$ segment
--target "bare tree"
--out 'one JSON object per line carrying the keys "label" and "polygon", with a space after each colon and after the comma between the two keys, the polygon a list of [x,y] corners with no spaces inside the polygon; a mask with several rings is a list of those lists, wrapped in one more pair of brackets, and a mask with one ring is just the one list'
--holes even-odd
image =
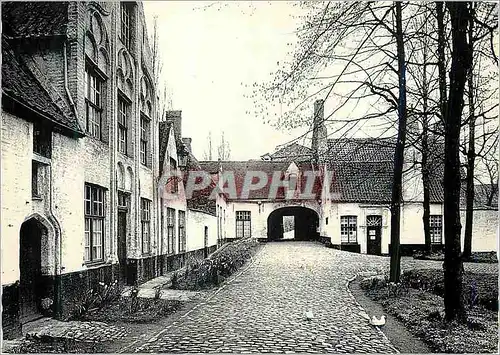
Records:
{"label": "bare tree", "polygon": [[204,152],[203,155],[203,159],[206,160],[211,161],[212,159],[212,138],[211,131],[209,131],[207,139],[207,148]]}
{"label": "bare tree", "polygon": [[[498,23],[492,15],[495,11],[495,6],[491,4],[473,2],[471,6],[471,19],[468,31],[468,39],[473,59],[473,65],[470,69],[467,81],[467,91],[468,103],[467,107],[468,117],[465,124],[468,130],[468,143],[465,139],[463,150],[467,160],[466,165],[466,216],[464,238],[464,244],[462,256],[464,260],[470,259],[472,251],[472,240],[475,193],[476,167],[477,163],[476,158],[483,160],[482,154],[488,147],[491,136],[497,130],[498,126],[494,127],[495,131],[488,132],[483,129],[480,137],[476,137],[477,123],[478,118],[483,122],[484,106],[487,106],[486,112],[498,107],[498,86],[494,84],[493,96],[497,97],[496,103],[490,104],[491,93],[488,75],[484,75],[483,61],[495,66],[496,58],[495,52],[490,52],[490,38],[488,38],[491,28],[497,27]],[[483,145],[477,145],[482,141]]]}
{"label": "bare tree", "polygon": [[447,2],[446,6],[450,15],[452,31],[452,61],[450,73],[450,86],[445,118],[445,152],[444,193],[445,198],[444,209],[445,241],[444,281],[445,285],[444,303],[447,321],[455,320],[464,321],[466,317],[464,305],[462,280],[463,268],[461,253],[460,195],[461,190],[460,167],[460,130],[462,113],[464,105],[464,91],[468,73],[472,65],[472,58],[467,36],[468,27],[471,20],[470,4],[463,2]]}
{"label": "bare tree", "polygon": [[217,146],[218,159],[223,161],[231,159],[230,158],[230,153],[231,151],[230,147],[229,142],[225,140],[224,133],[225,132],[222,132],[221,137],[221,141],[218,147]]}

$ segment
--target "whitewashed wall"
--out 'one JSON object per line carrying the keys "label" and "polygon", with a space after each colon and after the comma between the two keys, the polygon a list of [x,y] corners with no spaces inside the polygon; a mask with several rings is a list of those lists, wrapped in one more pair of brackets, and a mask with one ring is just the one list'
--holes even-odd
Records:
{"label": "whitewashed wall", "polygon": [[[497,210],[475,210],[473,214],[472,248],[472,251],[496,251],[498,255],[498,247],[499,237],[498,239],[499,227],[498,222],[499,214]],[[462,224],[461,237],[462,249],[464,244],[465,222],[465,211],[461,211],[461,222]]]}
{"label": "whitewashed wall", "polygon": [[[161,210],[160,213],[158,222],[159,228],[158,226],[159,233],[154,236],[157,241],[156,255],[162,255],[167,254],[167,208],[171,208],[175,210],[174,249],[175,253],[179,253],[178,233],[179,211],[186,211],[186,233],[187,243],[189,239],[188,231],[189,217],[187,209],[184,186],[181,178],[177,185],[178,193],[176,198],[170,198],[165,192],[162,196],[163,189],[159,188],[159,195],[164,197],[162,209],[164,218],[163,225],[163,232],[161,229]],[[167,177],[171,177],[170,159],[174,159],[179,167],[173,126],[169,132],[168,143],[166,149],[163,167],[163,175],[161,179],[159,179],[161,184],[166,181]]]}
{"label": "whitewashed wall", "polygon": [[[421,203],[415,203],[411,204],[405,204],[402,206],[401,219],[401,225],[400,244],[425,244],[425,239],[423,227],[423,207]],[[443,222],[444,224],[443,205],[439,204],[430,204],[430,215],[439,215],[443,216]],[[444,225],[443,227],[442,234],[444,243]]]}
{"label": "whitewashed wall", "polygon": [[389,230],[390,222],[390,214],[386,206],[373,206],[354,203],[343,203],[339,204],[332,204],[331,206],[328,227],[326,225],[327,237],[330,237],[332,245],[341,245],[340,224],[340,220],[341,216],[353,215],[357,217],[357,241],[360,246],[361,253],[366,253],[367,248],[366,229],[366,216],[371,215],[382,215],[382,220],[381,241],[382,253],[388,253],[388,245],[390,241],[390,234]]}
{"label": "whitewashed wall", "polygon": [[186,247],[187,251],[191,251],[203,248],[205,247],[204,243],[205,233],[205,227],[208,227],[208,247],[217,244],[217,217],[210,214],[196,210],[188,209],[186,218],[187,222],[186,237],[187,235]]}
{"label": "whitewashed wall", "polygon": [[2,208],[1,213],[1,245],[2,285],[10,284],[19,279],[19,235],[21,224],[31,211],[31,164],[33,127],[31,123],[2,111],[1,162],[1,191],[0,195]]}

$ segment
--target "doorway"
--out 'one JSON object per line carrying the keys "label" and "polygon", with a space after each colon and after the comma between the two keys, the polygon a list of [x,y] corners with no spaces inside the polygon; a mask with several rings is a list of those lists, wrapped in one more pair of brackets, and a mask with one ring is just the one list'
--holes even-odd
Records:
{"label": "doorway", "polygon": [[119,281],[124,284],[128,283],[127,282],[127,220],[129,201],[129,195],[119,190],[118,195],[118,208],[117,231],[117,257],[120,265],[119,270]]}
{"label": "doorway", "polygon": [[206,225],[204,228],[204,258],[206,259],[208,256],[208,228]]}
{"label": "doorway", "polygon": [[376,255],[381,255],[381,236],[382,220],[382,216],[375,215],[367,216],[366,224],[367,226],[367,254]]}
{"label": "doorway", "polygon": [[117,242],[117,255],[120,266],[120,282],[125,283],[127,279],[127,267],[126,263],[127,259],[127,239],[126,235],[127,231],[126,225],[127,217],[127,213],[119,210],[118,215]]}
{"label": "doorway", "polygon": [[47,235],[47,229],[33,217],[22,224],[20,232],[20,257],[19,261],[20,273],[19,295],[20,299],[20,319],[21,323],[25,323],[41,317],[40,302],[43,290],[42,277],[42,238]]}
{"label": "doorway", "polygon": [[319,223],[319,216],[314,210],[300,206],[291,206],[289,207],[282,207],[271,212],[267,220],[267,232],[268,240],[280,240],[289,239],[288,236],[293,235],[293,240],[300,240],[304,241],[309,240],[319,240],[319,235],[317,231]]}

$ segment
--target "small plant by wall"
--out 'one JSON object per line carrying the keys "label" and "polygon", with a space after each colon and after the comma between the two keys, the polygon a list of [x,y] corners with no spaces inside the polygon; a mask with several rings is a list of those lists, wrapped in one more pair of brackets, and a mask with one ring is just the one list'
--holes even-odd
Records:
{"label": "small plant by wall", "polygon": [[109,284],[105,284],[104,282],[99,282],[97,286],[84,292],[82,296],[75,301],[75,306],[69,318],[75,320],[80,319],[90,312],[104,308],[120,298],[122,291],[122,287],[118,283],[116,279],[115,281]]}
{"label": "small plant by wall", "polygon": [[212,254],[209,258],[202,260],[194,260],[187,264],[185,268],[175,273],[172,278],[172,288],[176,289],[195,290],[210,288],[218,285],[242,266],[256,253],[260,244],[258,241],[252,238],[230,242]]}

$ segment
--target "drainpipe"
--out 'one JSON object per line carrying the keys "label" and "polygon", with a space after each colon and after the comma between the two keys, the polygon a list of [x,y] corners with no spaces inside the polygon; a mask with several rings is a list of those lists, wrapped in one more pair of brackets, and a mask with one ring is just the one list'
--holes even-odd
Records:
{"label": "drainpipe", "polygon": [[67,48],[67,44],[66,46],[67,41],[64,41],[63,44],[64,67],[64,83],[65,89],[69,102],[74,114],[76,119],[78,120],[78,116],[76,106],[72,98],[68,85],[68,69]]}

